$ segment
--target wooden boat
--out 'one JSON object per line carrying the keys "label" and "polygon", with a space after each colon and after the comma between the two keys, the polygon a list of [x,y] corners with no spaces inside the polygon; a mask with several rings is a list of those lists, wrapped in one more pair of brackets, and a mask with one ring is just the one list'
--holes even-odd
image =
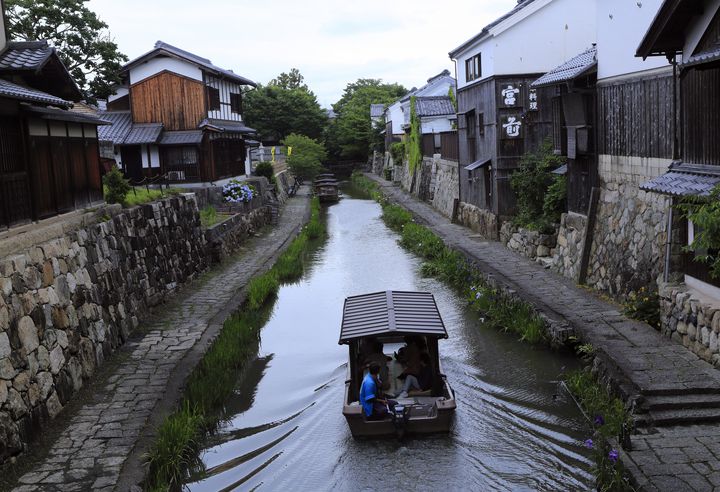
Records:
{"label": "wooden boat", "polygon": [[[387,291],[349,297],[345,299],[339,343],[348,345],[349,358],[343,406],[343,412],[353,437],[374,436],[402,436],[406,434],[423,434],[449,431],[456,407],[455,395],[441,368],[437,342],[448,337],[445,327],[432,294],[422,292]],[[391,386],[385,393],[397,393],[403,382],[397,378],[404,368],[387,348],[399,347],[409,337],[419,338],[426,344],[433,375],[432,389],[422,392],[410,392],[406,398],[390,398],[398,403],[381,421],[366,417],[359,400],[360,387],[367,370],[366,358],[362,351],[371,343],[382,342],[384,355],[393,359],[387,361],[387,382]]]}
{"label": "wooden boat", "polygon": [[332,177],[317,177],[314,182],[314,188],[315,194],[321,202],[333,202],[338,201],[340,196],[339,189],[339,183]]}

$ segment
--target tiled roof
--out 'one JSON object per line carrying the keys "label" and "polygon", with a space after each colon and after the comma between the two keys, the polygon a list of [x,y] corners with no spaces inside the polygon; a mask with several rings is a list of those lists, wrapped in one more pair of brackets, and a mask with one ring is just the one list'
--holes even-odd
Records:
{"label": "tiled roof", "polygon": [[716,62],[720,62],[720,46],[715,49],[702,52],[696,54],[690,57],[687,61],[682,64],[683,67],[689,67],[702,64]]}
{"label": "tiled roof", "polygon": [[146,53],[124,65],[122,69],[124,73],[132,67],[162,52],[169,54],[175,57],[183,59],[202,68],[211,73],[223,78],[229,79],[239,84],[256,87],[258,85],[251,80],[237,74],[232,71],[221,68],[212,64],[210,60],[168,44],[161,41],[157,41],[153,50]]}
{"label": "tiled roof", "polygon": [[370,114],[371,118],[382,117],[384,113],[385,108],[385,104],[371,104],[370,107]]}
{"label": "tiled roof", "polygon": [[192,130],[188,131],[164,131],[159,143],[161,145],[184,145],[199,144],[202,142],[203,134],[202,130]]}
{"label": "tiled roof", "polygon": [[419,97],[415,98],[417,115],[421,117],[426,116],[437,116],[456,115],[456,110],[449,96],[436,96],[434,97]]}
{"label": "tiled roof", "polygon": [[204,129],[204,128],[213,129],[223,132],[234,133],[244,133],[242,134],[256,133],[256,130],[246,126],[241,122],[208,118],[206,118],[199,124],[199,128]]}
{"label": "tiled roof", "polygon": [[0,79],[0,97],[5,97],[24,101],[28,101],[52,105],[66,108],[72,106],[72,103],[55,96],[33,89],[21,86],[5,80]]}
{"label": "tiled roof", "polygon": [[83,123],[97,125],[110,125],[110,122],[100,118],[97,116],[85,113],[69,110],[35,106],[26,106],[23,110],[39,115],[42,119],[62,121],[66,122]]}
{"label": "tiled roof", "polygon": [[160,123],[147,123],[145,124],[133,124],[131,129],[124,141],[124,145],[132,145],[156,143],[158,140],[162,131],[163,125]]}
{"label": "tiled roof", "polygon": [[593,68],[597,66],[597,48],[594,46],[579,55],[578,55],[559,66],[548,72],[531,84],[532,87],[540,87],[554,85],[572,80],[583,74],[587,73]]}
{"label": "tiled roof", "polygon": [[11,42],[7,44],[6,48],[0,55],[0,71],[5,72],[23,70],[36,71],[40,69],[54,53],[54,49],[48,45],[47,41],[30,41],[26,42]]}
{"label": "tiled roof", "polygon": [[98,138],[102,141],[110,141],[117,145],[123,144],[130,131],[132,128],[132,119],[130,111],[106,111],[104,112],[99,112],[99,116],[103,119],[109,121],[111,125],[100,127],[98,131]]}
{"label": "tiled roof", "polygon": [[716,186],[720,184],[720,166],[687,164],[688,163],[675,162],[671,166],[668,172],[645,183],[640,186],[641,190],[676,196],[709,196],[712,189]]}

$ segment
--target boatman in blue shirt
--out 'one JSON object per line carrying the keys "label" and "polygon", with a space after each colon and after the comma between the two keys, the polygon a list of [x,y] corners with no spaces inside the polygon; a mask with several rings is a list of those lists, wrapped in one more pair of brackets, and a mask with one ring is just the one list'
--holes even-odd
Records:
{"label": "boatman in blue shirt", "polygon": [[370,419],[379,420],[383,418],[387,415],[390,408],[394,406],[396,402],[392,400],[388,400],[381,398],[380,389],[382,386],[379,379],[380,365],[374,362],[370,364],[368,373],[363,380],[361,385],[359,399],[366,417]]}

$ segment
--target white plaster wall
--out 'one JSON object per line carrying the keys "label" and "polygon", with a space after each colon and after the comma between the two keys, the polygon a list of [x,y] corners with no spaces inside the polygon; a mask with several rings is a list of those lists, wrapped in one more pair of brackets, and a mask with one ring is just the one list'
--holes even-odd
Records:
{"label": "white plaster wall", "polygon": [[450,131],[453,129],[451,120],[448,117],[444,116],[442,117],[422,118],[421,125],[421,133],[424,134],[438,133]]}
{"label": "white plaster wall", "polygon": [[158,146],[154,145],[150,145],[150,158],[148,161],[148,145],[141,145],[142,165],[143,168],[160,168],[159,150]]}
{"label": "white plaster wall", "polygon": [[203,81],[202,73],[200,69],[190,63],[168,57],[155,57],[131,69],[129,73],[130,84],[134,84],[165,70],[167,70],[199,81]]}
{"label": "white plaster wall", "polygon": [[668,66],[667,60],[663,57],[651,57],[644,61],[640,58],[635,57],[636,50],[662,4],[662,0],[644,0],[640,2],[625,0],[598,0],[596,4],[597,20],[598,62],[598,79],[601,79]]}
{"label": "white plaster wall", "polygon": [[392,121],[392,134],[402,134],[403,132],[402,126],[404,122],[404,115],[401,107],[401,103],[397,101],[389,107],[386,113],[386,121]]}
{"label": "white plaster wall", "polygon": [[[491,37],[479,43],[474,47],[458,55],[457,62],[457,85],[458,89],[476,83],[489,77],[495,74],[494,61],[494,54],[495,52],[494,41]],[[481,78],[470,82],[466,82],[466,78],[465,61],[478,53],[481,53]]]}
{"label": "white plaster wall", "polygon": [[223,80],[210,76],[208,76],[206,81],[207,85],[218,89],[220,97],[220,110],[208,111],[208,117],[225,120],[242,121],[242,114],[231,112],[230,93],[242,94],[242,88],[240,85]]}

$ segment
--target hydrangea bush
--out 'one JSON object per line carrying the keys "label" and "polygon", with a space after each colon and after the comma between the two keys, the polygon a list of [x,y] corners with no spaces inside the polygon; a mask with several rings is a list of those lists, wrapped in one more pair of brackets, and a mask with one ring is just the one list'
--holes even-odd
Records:
{"label": "hydrangea bush", "polygon": [[255,187],[249,184],[241,182],[237,180],[232,180],[223,186],[223,196],[226,202],[231,203],[245,203],[250,202],[257,194]]}

